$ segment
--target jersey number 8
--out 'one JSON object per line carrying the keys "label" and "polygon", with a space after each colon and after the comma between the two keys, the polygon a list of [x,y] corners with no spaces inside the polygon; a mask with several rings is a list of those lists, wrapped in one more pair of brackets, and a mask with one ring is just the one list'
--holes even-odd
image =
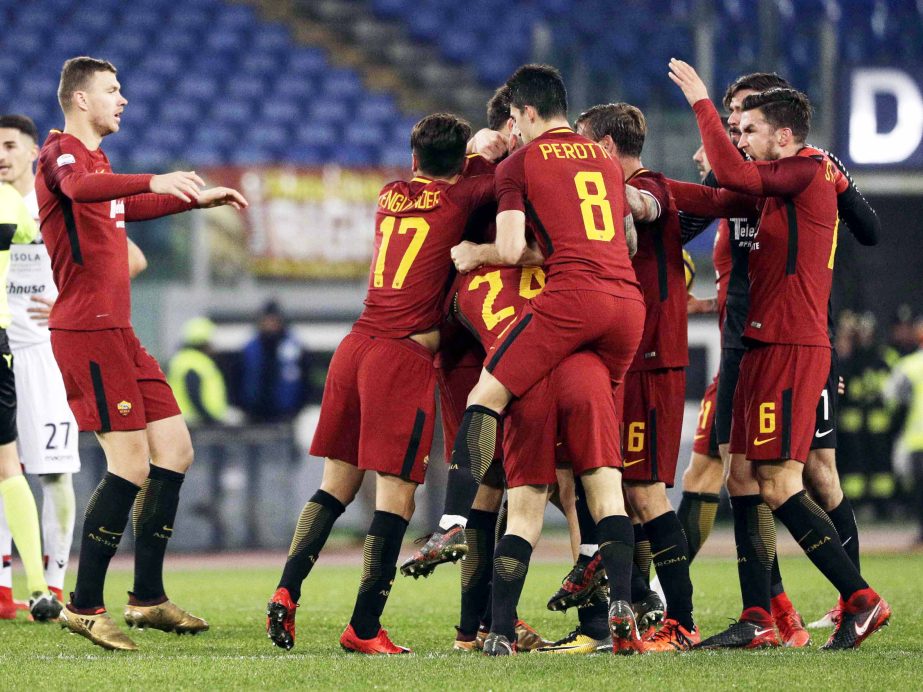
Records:
{"label": "jersey number 8", "polygon": [[[587,237],[591,240],[609,242],[615,235],[615,224],[602,173],[598,171],[581,171],[575,175],[574,181],[580,201],[580,209]],[[595,209],[599,209],[599,220],[595,212]],[[603,228],[598,228],[600,220]]]}

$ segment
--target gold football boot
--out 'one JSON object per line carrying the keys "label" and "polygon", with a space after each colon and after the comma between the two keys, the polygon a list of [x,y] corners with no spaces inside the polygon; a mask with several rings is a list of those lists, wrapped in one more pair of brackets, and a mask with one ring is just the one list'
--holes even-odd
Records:
{"label": "gold football boot", "polygon": [[204,620],[179,607],[171,601],[167,600],[161,604],[149,606],[134,605],[130,604],[126,606],[124,614],[125,620],[129,627],[136,627],[140,629],[149,628],[180,634],[190,633],[195,634],[209,629],[208,623]]}
{"label": "gold football boot", "polygon": [[95,644],[105,649],[112,650],[124,650],[128,651],[137,650],[136,644],[124,633],[120,629],[105,610],[95,614],[89,615],[75,613],[66,606],[61,610],[58,620],[63,628],[67,629],[71,632],[85,637]]}

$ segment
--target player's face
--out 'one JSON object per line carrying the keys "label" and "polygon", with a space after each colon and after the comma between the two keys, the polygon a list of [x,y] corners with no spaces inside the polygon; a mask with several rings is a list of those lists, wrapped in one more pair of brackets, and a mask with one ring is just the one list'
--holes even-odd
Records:
{"label": "player's face", "polygon": [[701,180],[704,180],[707,175],[711,170],[711,167],[704,149],[704,145],[700,145],[693,156],[693,159],[698,169]]}
{"label": "player's face", "polygon": [[757,92],[751,89],[743,89],[736,92],[731,98],[728,119],[728,126],[730,138],[733,144],[738,147],[741,133],[741,129],[740,125],[742,114],[742,103],[746,97]]}
{"label": "player's face", "polygon": [[101,71],[94,74],[85,92],[89,116],[97,132],[102,136],[117,132],[120,127],[120,117],[128,101],[122,96],[119,83],[115,74],[107,71]]}
{"label": "player's face", "polygon": [[0,182],[14,183],[30,172],[32,164],[37,156],[37,147],[30,137],[19,130],[14,128],[0,128]]}
{"label": "player's face", "polygon": [[746,153],[751,159],[760,161],[775,160],[779,158],[780,154],[777,138],[777,130],[769,123],[765,119],[760,109],[751,109],[742,113],[740,123],[741,134],[739,140],[738,147]]}
{"label": "player's face", "polygon": [[528,112],[529,106],[526,106],[526,109],[520,110],[515,106],[511,104],[510,112],[514,125],[514,131],[518,131],[524,145],[529,143],[535,138],[536,134],[534,131],[534,124],[529,121]]}

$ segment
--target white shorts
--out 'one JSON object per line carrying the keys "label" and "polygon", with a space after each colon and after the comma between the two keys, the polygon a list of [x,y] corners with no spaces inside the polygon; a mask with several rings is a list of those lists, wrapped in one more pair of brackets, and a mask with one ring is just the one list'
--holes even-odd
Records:
{"label": "white shorts", "polygon": [[17,394],[18,449],[26,474],[78,473],[81,468],[78,450],[78,427],[69,407],[62,377],[54,358],[50,342],[30,346],[15,351],[13,360]]}

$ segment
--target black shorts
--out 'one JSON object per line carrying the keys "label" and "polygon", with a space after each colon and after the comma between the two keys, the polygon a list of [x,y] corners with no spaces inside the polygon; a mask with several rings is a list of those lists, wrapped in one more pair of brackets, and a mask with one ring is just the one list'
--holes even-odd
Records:
{"label": "black shorts", "polygon": [[719,371],[714,428],[716,432],[717,442],[720,445],[729,443],[731,438],[731,426],[734,395],[739,377],[741,359],[746,351],[744,349],[722,348]]}
{"label": "black shorts", "polygon": [[13,360],[9,345],[6,329],[0,329],[0,363],[0,445],[8,444],[16,441],[17,437],[16,417],[17,413],[17,404]]}
{"label": "black shorts", "polygon": [[837,449],[837,427],[838,373],[838,359],[836,349],[831,350],[831,364],[827,382],[819,400],[816,411],[815,433],[811,443],[810,449]]}

